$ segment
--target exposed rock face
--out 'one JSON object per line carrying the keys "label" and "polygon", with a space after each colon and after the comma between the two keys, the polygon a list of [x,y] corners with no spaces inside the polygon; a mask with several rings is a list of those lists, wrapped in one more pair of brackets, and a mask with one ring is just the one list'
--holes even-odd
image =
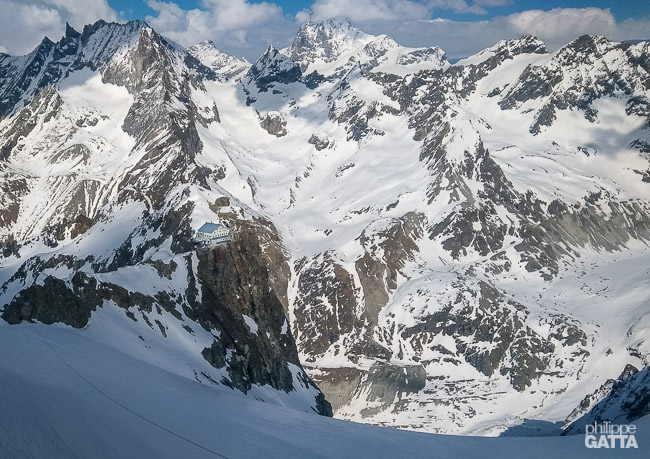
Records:
{"label": "exposed rock face", "polygon": [[[501,108],[510,109],[520,106],[531,100],[542,98],[547,100],[543,106],[537,110],[535,121],[530,127],[530,133],[538,134],[544,126],[550,126],[555,119],[557,110],[575,109],[580,110],[588,121],[595,122],[597,111],[593,105],[594,101],[605,96],[610,96],[618,91],[630,96],[637,90],[650,85],[650,80],[647,71],[642,67],[633,68],[631,75],[626,68],[613,64],[623,53],[627,59],[636,60],[629,44],[612,42],[603,37],[583,35],[567,45],[545,66],[528,66],[521,75],[518,82],[503,97],[500,102]],[[589,68],[590,72],[584,72],[582,68]]]}
{"label": "exposed rock face", "polygon": [[354,327],[357,322],[364,323],[366,317],[358,317],[355,312],[361,309],[356,306],[359,292],[355,290],[353,278],[349,272],[326,253],[315,259],[301,261],[296,270],[300,273],[296,281],[298,290],[301,294],[294,306],[295,319],[292,325],[298,337],[306,363],[314,362],[326,352],[333,344],[360,327]]}
{"label": "exposed rock face", "polygon": [[[266,386],[289,393],[299,389],[294,378],[298,378],[302,389],[309,389],[315,393],[314,407],[320,415],[332,416],[331,407],[302,369],[295,344],[283,306],[271,286],[265,257],[260,246],[257,226],[243,220],[236,222],[234,242],[198,252],[196,263],[191,254],[184,256],[188,266],[187,290],[178,297],[174,291],[161,291],[152,296],[129,290],[80,271],[85,262],[71,257],[29,260],[23,264],[22,279],[28,271],[33,276],[43,276],[42,284],[35,283],[21,291],[3,310],[1,318],[13,325],[28,321],[37,321],[48,324],[63,323],[78,328],[87,327],[93,312],[110,302],[123,309],[132,320],[137,321],[134,311],[139,312],[150,328],[157,327],[165,337],[167,329],[156,317],[155,310],[165,310],[191,330],[197,324],[213,336],[212,344],[204,349],[202,355],[215,369],[225,369],[227,375],[218,382],[245,392],[249,391],[253,385]],[[153,260],[152,264],[160,277],[172,279],[179,266],[173,261],[168,264]],[[60,266],[64,266],[77,272],[67,281],[41,273]],[[131,259],[123,258],[124,265],[138,260],[137,256],[131,255]],[[195,262],[196,278],[192,268]]]}
{"label": "exposed rock face", "polygon": [[301,70],[305,71],[308,66],[317,59],[321,59],[328,63],[334,61],[344,52],[354,48],[358,40],[367,40],[368,36],[346,22],[341,23],[333,20],[322,22],[315,22],[309,21],[303,25],[294,39],[287,53],[288,57],[294,61],[300,63]]}
{"label": "exposed rock face", "polygon": [[[120,186],[127,187],[140,182],[139,175],[152,173],[150,165],[166,162],[169,166],[154,173],[150,189],[145,191],[155,206],[162,203],[171,183],[198,183],[204,185],[210,171],[196,164],[195,157],[203,147],[197,131],[196,123],[205,123],[190,95],[191,91],[203,87],[196,72],[202,72],[209,77],[213,74],[187,54],[178,55],[170,50],[170,45],[152,29],[144,28],[140,34],[138,45],[127,53],[125,60],[111,62],[103,72],[103,81],[126,87],[131,92],[135,94],[134,101],[121,128],[136,140],[135,148],[143,148],[146,153],[138,168],[125,177]],[[171,70],[182,59],[194,73],[193,78],[182,76]],[[183,106],[181,110],[169,108],[174,101]],[[211,118],[218,121],[218,111]]]}
{"label": "exposed rock face", "polygon": [[268,133],[277,137],[282,137],[287,135],[286,127],[287,123],[279,114],[275,113],[270,113],[262,117],[260,123],[261,127],[267,131]]}
{"label": "exposed rock face", "polygon": [[[250,389],[251,383],[268,384],[275,388],[287,391],[293,390],[293,376],[287,366],[287,362],[300,366],[296,347],[289,330],[281,332],[286,319],[282,306],[270,285],[267,268],[254,228],[245,223],[236,228],[236,236],[232,243],[220,245],[213,249],[199,252],[198,280],[202,287],[202,302],[196,305],[195,318],[208,330],[218,330],[221,339],[215,341],[211,348],[204,350],[204,356],[214,365],[220,368],[226,365],[233,385],[244,392]],[[242,319],[244,315],[251,318],[257,326],[257,330],[250,330],[246,322]]]}
{"label": "exposed rock face", "polygon": [[[645,368],[649,357],[645,268],[650,230],[650,167],[645,157],[650,143],[650,63],[647,43],[627,44],[583,36],[551,55],[532,35],[505,41],[451,66],[439,48],[404,48],[389,37],[366,35],[343,22],[305,23],[290,48],[280,52],[271,46],[254,65],[223,55],[209,42],[184,50],[142,23],[96,24],[79,33],[69,28],[61,42],[44,41],[31,55],[19,59],[0,54],[0,268],[2,315],[6,321],[64,322],[79,328],[104,321],[106,330],[124,330],[124,350],[143,356],[181,352],[172,370],[207,384],[225,384],[261,399],[273,398],[328,414],[327,404],[301,367],[300,362],[331,399],[338,417],[425,431],[494,434],[521,420],[547,416],[548,410],[602,388],[583,405],[591,407],[618,377],[601,358]],[[194,251],[193,232],[207,221],[230,223],[235,240],[209,251]]]}
{"label": "exposed rock face", "polygon": [[237,79],[242,77],[245,72],[249,69],[251,64],[245,59],[240,59],[229,55],[218,50],[212,41],[208,40],[190,47],[186,50],[201,63],[215,72],[221,81],[228,81],[232,79]]}
{"label": "exposed rock face", "polygon": [[[588,395],[567,419],[566,427],[563,435],[584,434],[586,426],[609,421],[613,424],[628,424],[650,413],[650,370],[646,368],[640,371],[629,364],[616,380],[608,380],[593,394]],[[575,419],[578,414],[583,414],[579,418]]]}
{"label": "exposed rock face", "polygon": [[[229,81],[232,69],[233,60],[208,68],[197,59],[208,59],[196,49],[190,53],[164,39],[144,23],[108,24],[101,21],[79,33],[70,28],[59,43],[44,41],[34,53],[21,59],[2,56],[0,64],[0,92],[3,96],[2,115],[10,115],[0,134],[2,252],[5,257],[22,257],[16,237],[49,247],[48,254],[29,252],[14,274],[3,277],[1,317],[12,325],[24,322],[63,323],[78,328],[112,329],[108,317],[127,317],[123,336],[136,336],[126,352],[152,348],[158,340],[173,340],[188,363],[175,371],[207,384],[224,384],[259,397],[263,387],[282,394],[278,400],[331,416],[331,406],[302,369],[286,314],[289,267],[280,236],[271,222],[244,212],[239,202],[220,192],[215,202],[220,217],[230,219],[237,230],[234,242],[195,255],[191,229],[197,204],[190,198],[195,186],[206,191],[228,172],[225,161],[208,168],[199,157],[206,148],[199,132],[221,122],[216,101],[195,96],[206,92],[205,81]],[[93,76],[88,80],[110,92],[114,105],[108,110],[93,100],[80,104],[60,82],[82,70]],[[204,346],[197,350],[182,347],[191,342]],[[269,278],[267,261],[275,269]]]}
{"label": "exposed rock face", "polygon": [[[549,361],[554,350],[554,345],[541,337],[525,325],[526,311],[523,306],[504,299],[498,291],[486,283],[480,282],[476,291],[470,293],[470,297],[460,294],[453,303],[443,306],[441,310],[427,317],[415,327],[405,329],[402,333],[402,338],[410,340],[414,347],[423,349],[427,341],[440,334],[452,337],[456,340],[455,347],[468,363],[487,376],[491,376],[499,368],[502,375],[508,375],[512,385],[516,390],[523,391],[547,369]],[[487,342],[491,342],[491,349],[487,350],[482,345]],[[472,301],[471,297],[478,299],[478,304]],[[586,345],[584,337],[581,344]],[[467,339],[471,337],[468,345]]]}
{"label": "exposed rock face", "polygon": [[99,21],[92,25],[85,26],[81,34],[68,25],[65,36],[56,44],[46,37],[35,50],[23,57],[4,57],[0,62],[0,78],[4,83],[0,92],[2,99],[0,107],[0,117],[6,116],[30,100],[44,88],[56,84],[75,70],[87,67],[94,70],[100,68],[112,59],[116,53],[121,52],[136,40],[141,31],[147,27],[145,23],[137,21],[120,24]]}
{"label": "exposed rock face", "polygon": [[308,142],[313,145],[319,151],[321,151],[325,149],[330,145],[330,141],[326,138],[324,138],[316,134],[314,134],[309,138]]}
{"label": "exposed rock face", "polygon": [[266,92],[274,83],[289,84],[299,81],[302,75],[300,68],[295,62],[283,55],[271,45],[267,50],[249,70],[244,78],[248,85],[253,84],[261,91]]}
{"label": "exposed rock face", "polygon": [[[61,323],[78,328],[86,326],[93,310],[97,309],[98,303],[89,302],[84,291],[78,288],[69,289],[64,281],[50,276],[44,278],[43,285],[33,285],[23,291],[8,305],[3,309],[2,318],[10,324],[18,324],[24,321],[31,321],[35,320],[46,324]],[[73,282],[76,288],[82,280],[78,276]]]}

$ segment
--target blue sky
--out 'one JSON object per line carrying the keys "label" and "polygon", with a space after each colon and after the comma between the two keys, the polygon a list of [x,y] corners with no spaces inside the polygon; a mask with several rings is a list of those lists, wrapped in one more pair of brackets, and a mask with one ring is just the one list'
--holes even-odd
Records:
{"label": "blue sky", "polygon": [[[616,19],[621,21],[632,18],[641,18],[650,16],[650,2],[646,0],[622,0],[618,1],[604,0],[546,0],[542,1],[534,0],[513,0],[511,4],[487,9],[487,15],[459,14],[449,10],[437,10],[437,16],[457,20],[478,20],[494,17],[498,15],[506,15],[526,10],[539,9],[549,10],[555,8],[576,8],[595,7],[603,9],[609,9]],[[109,0],[108,3],[117,11],[122,12],[125,19],[143,19],[148,15],[154,14],[154,10],[148,7],[144,0]],[[301,0],[269,0],[280,6],[285,14],[293,15],[308,8],[312,2]],[[202,7],[200,0],[178,0],[173,2],[177,4],[183,9],[188,10]],[[250,3],[262,3],[262,0],[251,0]]]}
{"label": "blue sky", "polygon": [[550,52],[583,34],[603,35],[613,40],[650,39],[650,0],[411,0],[224,0],[0,0],[0,52],[23,54],[29,52],[46,36],[57,41],[64,33],[66,21],[78,29],[99,19],[110,21],[145,20],[160,33],[184,46],[188,46],[207,39],[212,40],[221,50],[253,61],[271,44],[281,48],[289,45],[301,24],[308,19],[319,20],[334,18],[346,19],[361,30],[375,35],[387,34],[404,46],[440,46],[452,60],[473,54],[503,39],[512,39],[528,33],[543,39]]}

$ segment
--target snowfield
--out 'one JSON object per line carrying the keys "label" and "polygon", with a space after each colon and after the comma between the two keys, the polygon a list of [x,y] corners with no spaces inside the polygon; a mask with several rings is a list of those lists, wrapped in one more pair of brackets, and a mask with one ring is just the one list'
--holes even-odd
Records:
{"label": "snowfield", "polygon": [[256,457],[274,458],[357,457],[380,458],[415,457],[460,458],[510,457],[547,459],[554,457],[590,458],[647,457],[647,449],[650,444],[650,419],[646,417],[636,422],[638,449],[586,449],[583,436],[523,438],[519,437],[482,438],[416,433],[346,422],[260,402],[225,388],[210,387],[174,374],[127,355],[88,337],[88,333],[61,326],[23,325],[0,328],[0,388],[0,458],[92,457],[97,458],[200,458],[207,457],[247,458]]}

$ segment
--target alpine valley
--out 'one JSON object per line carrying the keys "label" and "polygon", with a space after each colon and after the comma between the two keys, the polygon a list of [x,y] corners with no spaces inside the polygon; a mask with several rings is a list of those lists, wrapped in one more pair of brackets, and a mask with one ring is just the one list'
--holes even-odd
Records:
{"label": "alpine valley", "polygon": [[[0,53],[0,333],[37,326],[20,323],[64,324],[82,338],[174,375],[277,405],[352,421],[426,432],[492,436],[584,432],[585,421],[633,422],[650,411],[650,42],[614,42],[600,36],[583,36],[552,53],[532,35],[502,42],[452,65],[439,47],[404,48],[389,37],[368,35],[343,22],[307,22],[287,49],[268,48],[254,64],[219,52],[211,41],[185,49],[163,37],[144,22],[108,23],[101,21],[77,31],[70,27],[57,43],[45,38],[32,53],[18,58]],[[193,232],[211,220],[230,223],[234,240],[208,250],[194,249]]]}

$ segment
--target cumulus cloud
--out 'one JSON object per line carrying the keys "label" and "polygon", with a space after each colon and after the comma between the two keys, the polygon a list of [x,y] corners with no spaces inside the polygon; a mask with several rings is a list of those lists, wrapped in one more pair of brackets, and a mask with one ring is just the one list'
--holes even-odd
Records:
{"label": "cumulus cloud", "polygon": [[[466,57],[504,39],[516,38],[528,32],[545,41],[549,50],[554,50],[580,35],[586,33],[603,35],[616,40],[650,38],[650,18],[640,18],[617,22],[609,10],[597,8],[558,8],[550,10],[528,10],[505,16],[496,16],[489,19],[479,16],[473,21],[455,21],[435,17],[445,11],[467,14],[482,14],[491,9],[511,4],[514,0],[314,0],[310,7],[293,17],[285,15],[280,7],[271,0],[252,3],[254,0],[201,0],[198,8],[184,9],[172,0],[145,0],[155,13],[145,18],[157,31],[185,46],[210,38],[224,51],[254,61],[270,43],[280,48],[289,45],[300,25],[308,19],[319,20],[334,18],[347,19],[362,30],[374,34],[387,34],[405,46],[441,46],[451,59]],[[114,20],[118,17],[105,0],[0,0],[0,51],[7,51],[12,54],[22,54],[31,50],[46,35],[56,40],[63,35],[65,22],[69,21],[76,28],[99,19]]]}
{"label": "cumulus cloud", "polygon": [[317,21],[336,18],[345,18],[354,21],[385,21],[411,19],[421,19],[429,17],[430,11],[428,7],[422,4],[408,0],[316,0],[313,4],[310,9],[302,12],[297,16],[297,21],[303,21],[309,18]]}
{"label": "cumulus cloud", "polygon": [[488,13],[487,9],[512,4],[514,0],[476,0],[469,2],[465,0],[429,0],[428,5],[431,8],[439,10],[450,10],[456,13],[484,15]]}
{"label": "cumulus cloud", "polygon": [[147,4],[156,12],[157,16],[147,16],[146,21],[160,33],[185,46],[191,45],[207,39],[212,39],[220,46],[232,53],[246,55],[250,58],[257,53],[261,53],[264,47],[276,40],[287,41],[289,34],[294,34],[298,26],[283,15],[282,9],[274,3],[250,3],[246,0],[203,0],[200,8],[185,10],[179,7],[176,3],[153,0],[148,0]]}
{"label": "cumulus cloud", "polygon": [[429,19],[436,10],[452,11],[457,13],[478,14],[487,14],[487,8],[502,6],[511,4],[514,0],[475,0],[471,1],[461,0],[361,0],[316,0],[310,8],[303,11],[296,16],[299,21],[304,21],[310,18],[314,20],[322,20],[342,17],[354,21],[382,21],[420,19]]}
{"label": "cumulus cloud", "polygon": [[487,14],[487,10],[481,5],[475,2],[471,3],[471,4],[464,0],[432,0],[429,4],[429,6],[436,9],[445,10],[450,10],[456,13],[475,14],[483,15]]}
{"label": "cumulus cloud", "polygon": [[[41,0],[45,5],[56,10],[62,18],[70,23],[73,27],[80,28],[87,24],[93,23],[99,19],[103,19],[109,21],[117,21],[117,15],[113,9],[109,6],[107,0]],[[28,2],[22,1],[23,4]]]}
{"label": "cumulus cloud", "polygon": [[597,8],[567,9],[557,8],[549,11],[533,10],[526,11],[508,16],[507,21],[510,27],[519,34],[527,33],[537,36],[548,43],[552,47],[556,47],[578,36],[585,34],[596,34],[611,37],[617,33],[618,26],[614,17],[609,10],[604,10]]}
{"label": "cumulus cloud", "polygon": [[80,28],[99,19],[112,20],[117,20],[117,14],[108,4],[106,0],[0,0],[0,9],[3,13],[0,17],[0,45],[8,52],[12,54],[24,54],[30,51],[46,36],[54,40],[60,39],[65,30],[65,23],[69,22],[73,27]]}
{"label": "cumulus cloud", "polygon": [[470,55],[492,45],[502,39],[516,38],[524,34],[532,34],[543,40],[549,50],[554,50],[583,34],[594,34],[603,35],[615,40],[638,38],[650,39],[650,19],[631,19],[618,23],[609,10],[592,7],[588,8],[557,8],[549,10],[529,10],[505,16],[495,16],[489,19],[466,21],[457,21],[434,17],[446,11],[464,14],[484,15],[490,10],[512,4],[513,0],[316,0],[311,7],[295,16],[299,23],[308,19],[319,20],[334,18],[345,18],[366,32],[376,34],[385,33],[406,46],[439,46],[445,50],[450,58],[454,59]]}
{"label": "cumulus cloud", "polygon": [[[610,11],[597,8],[559,8],[547,11],[539,10],[530,10],[505,16],[498,16],[490,19],[464,22],[438,18],[426,20],[386,21],[357,21],[355,24],[367,32],[375,34],[386,33],[400,43],[407,46],[426,46],[437,45],[447,52],[449,58],[454,59],[468,56],[494,44],[499,40],[516,38],[524,34],[532,34],[544,41],[551,52],[583,34],[603,35],[613,40],[644,39],[650,38],[650,19],[631,19],[618,23]],[[504,0],[481,0],[480,6],[486,6],[504,4]],[[448,5],[455,0],[449,0]]]}

